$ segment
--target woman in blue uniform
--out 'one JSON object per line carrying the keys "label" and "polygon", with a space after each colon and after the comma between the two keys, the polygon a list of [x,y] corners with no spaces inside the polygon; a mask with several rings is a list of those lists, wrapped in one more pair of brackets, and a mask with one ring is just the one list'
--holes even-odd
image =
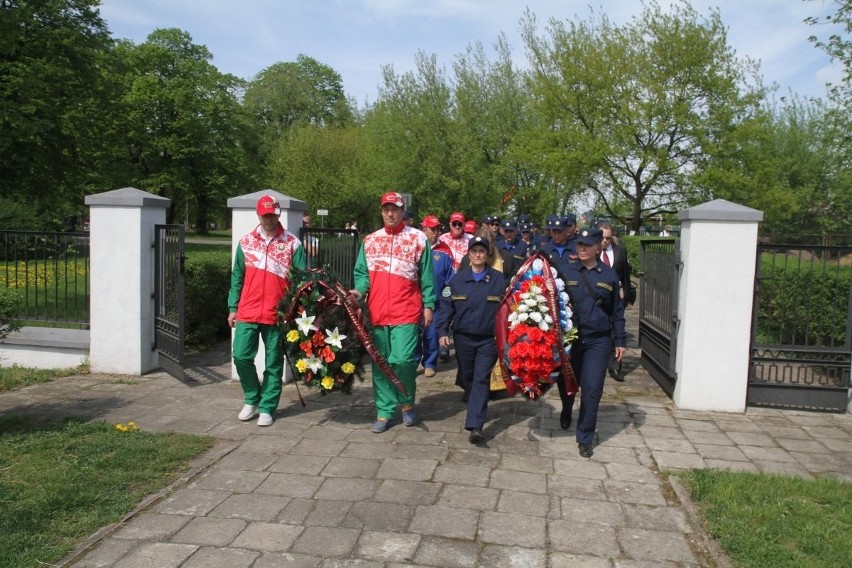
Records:
{"label": "woman in blue uniform", "polygon": [[489,396],[491,371],[497,359],[497,350],[495,336],[495,319],[506,285],[504,274],[486,264],[491,245],[488,239],[478,236],[468,242],[468,255],[470,266],[459,270],[441,294],[437,322],[440,346],[449,346],[449,330],[452,325],[460,381],[468,405],[464,428],[470,432],[469,442],[475,444],[485,441],[483,430]]}
{"label": "woman in blue uniform", "polygon": [[[576,429],[576,436],[580,455],[587,458],[592,456],[598,409],[603,392],[604,382],[610,357],[614,356],[617,361],[621,361],[625,352],[626,338],[623,302],[619,294],[620,279],[613,269],[599,261],[602,231],[596,228],[583,228],[575,240],[578,260],[564,265],[563,274],[566,290],[570,297],[579,337],[571,346],[571,365],[579,383],[581,400]],[[563,429],[570,427],[572,411],[575,395],[568,396],[560,381],[559,388],[563,407],[559,421]]]}

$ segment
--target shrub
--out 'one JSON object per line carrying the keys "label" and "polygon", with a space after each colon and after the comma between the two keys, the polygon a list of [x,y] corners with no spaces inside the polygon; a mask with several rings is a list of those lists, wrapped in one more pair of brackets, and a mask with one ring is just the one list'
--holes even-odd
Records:
{"label": "shrub", "polygon": [[621,244],[626,248],[628,260],[632,268],[634,274],[641,270],[640,261],[640,248],[641,250],[640,242],[643,237],[637,236],[636,235],[632,236],[627,235],[620,238]]}
{"label": "shrub", "polygon": [[821,265],[776,264],[772,254],[763,254],[761,260],[760,287],[758,297],[758,339],[761,343],[770,344],[820,346],[837,346],[846,344],[846,318],[842,316],[843,310],[838,311],[838,304],[845,307],[849,288],[850,268],[836,265]]}
{"label": "shrub", "polygon": [[11,333],[20,329],[21,323],[17,318],[20,307],[20,295],[19,290],[2,287],[0,287],[0,342],[4,339]]}
{"label": "shrub", "polygon": [[202,252],[191,252],[187,256],[185,267],[185,343],[188,350],[205,350],[230,337],[230,329],[227,324],[228,312],[227,299],[230,286],[230,247],[222,247]]}

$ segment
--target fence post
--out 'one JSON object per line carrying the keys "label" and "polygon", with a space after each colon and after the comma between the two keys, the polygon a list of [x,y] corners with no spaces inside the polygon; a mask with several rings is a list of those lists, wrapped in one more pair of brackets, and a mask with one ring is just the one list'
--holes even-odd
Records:
{"label": "fence post", "polygon": [[91,264],[90,325],[90,365],[93,372],[139,375],[159,367],[158,357],[154,349],[154,225],[165,223],[167,209],[172,200],[128,187],[85,197],[85,203],[90,209],[90,260]]}
{"label": "fence post", "polygon": [[[271,189],[266,189],[227,199],[227,205],[232,211],[231,225],[232,229],[232,247],[231,264],[240,240],[243,236],[255,229],[259,223],[256,210],[257,201],[264,195],[271,195],[278,199],[281,210],[281,222],[284,228],[298,236],[299,230],[302,226],[302,217],[307,208],[307,203]],[[261,345],[255,360],[255,365],[258,371],[258,376],[262,378],[265,367],[264,353]],[[293,379],[290,369],[285,364],[283,381],[288,382]],[[235,380],[239,379],[232,359],[231,364],[231,378]],[[233,330],[230,342],[233,346]]]}
{"label": "fence post", "polygon": [[679,283],[677,345],[675,368],[677,375],[673,399],[677,407],[685,409],[741,412],[745,411],[749,368],[752,313],[758,223],[763,220],[763,212],[723,200],[719,199],[678,212],[682,226],[681,239],[682,266]]}

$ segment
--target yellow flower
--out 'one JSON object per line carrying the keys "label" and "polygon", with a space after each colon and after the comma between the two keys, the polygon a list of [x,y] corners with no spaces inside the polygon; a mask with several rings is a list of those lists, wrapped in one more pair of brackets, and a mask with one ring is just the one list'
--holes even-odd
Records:
{"label": "yellow flower", "polygon": [[298,341],[300,337],[299,331],[295,330],[291,330],[287,333],[286,337],[287,341],[293,343]]}
{"label": "yellow flower", "polygon": [[128,430],[126,426],[123,424],[119,423],[115,425],[115,429],[122,432],[126,432]]}
{"label": "yellow flower", "polygon": [[333,388],[334,384],[334,379],[331,377],[327,376],[322,379],[321,384],[323,388],[327,390],[331,390]]}
{"label": "yellow flower", "polygon": [[307,369],[308,368],[307,361],[304,359],[299,359],[296,363],[296,368],[300,373],[304,373]]}
{"label": "yellow flower", "polygon": [[350,362],[346,362],[341,365],[341,371],[346,374],[353,374],[356,369],[355,365]]}

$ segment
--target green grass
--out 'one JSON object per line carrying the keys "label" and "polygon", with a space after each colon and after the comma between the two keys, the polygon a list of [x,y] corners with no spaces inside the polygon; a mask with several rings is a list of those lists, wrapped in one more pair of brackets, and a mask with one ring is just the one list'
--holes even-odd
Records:
{"label": "green grass", "polygon": [[0,417],[0,566],[39,567],[53,564],[73,550],[77,543],[100,528],[120,520],[144,498],[170,484],[188,469],[188,461],[211,447],[214,442],[213,438],[179,434],[158,434],[141,431],[120,432],[113,425],[102,423],[84,423],[72,420],[61,422],[41,422],[25,417]]}
{"label": "green grass", "polygon": [[778,567],[824,568],[852,566],[852,485],[832,479],[807,480],[795,477],[702,469],[696,469],[679,475],[689,489],[712,537],[717,540],[737,568]]}
{"label": "green grass", "polygon": [[87,373],[88,369],[84,367],[65,369],[34,369],[15,365],[11,367],[0,367],[0,393],[19,389],[29,385],[51,382],[55,378]]}

